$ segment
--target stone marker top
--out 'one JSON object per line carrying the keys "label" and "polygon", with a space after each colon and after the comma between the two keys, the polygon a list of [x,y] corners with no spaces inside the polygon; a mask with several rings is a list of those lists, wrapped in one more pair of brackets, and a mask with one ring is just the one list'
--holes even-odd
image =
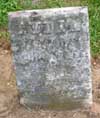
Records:
{"label": "stone marker top", "polygon": [[44,9],[32,10],[26,10],[13,12],[9,12],[8,15],[13,18],[16,17],[28,17],[32,15],[33,13],[34,16],[37,15],[38,12],[38,16],[39,15],[43,14],[45,16],[43,17],[48,16],[52,16],[53,14],[56,15],[54,14],[58,15],[62,15],[60,14],[64,15],[72,13],[72,14],[85,13],[86,14],[88,10],[87,6],[83,6],[85,7],[71,7],[57,8]]}

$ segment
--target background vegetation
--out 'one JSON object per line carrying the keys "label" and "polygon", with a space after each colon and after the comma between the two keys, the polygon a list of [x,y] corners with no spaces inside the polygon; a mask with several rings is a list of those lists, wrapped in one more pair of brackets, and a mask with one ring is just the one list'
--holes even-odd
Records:
{"label": "background vegetation", "polygon": [[49,8],[58,7],[75,6],[88,6],[89,10],[89,14],[90,30],[91,47],[91,52],[93,56],[96,56],[100,54],[100,0],[41,0],[41,2],[36,3],[38,4],[33,4],[33,1],[37,1],[35,0],[6,0],[0,0],[0,40],[7,39],[7,40],[9,39],[9,35],[7,27],[8,22],[8,18],[7,13],[11,11],[14,11],[28,9],[40,9]]}

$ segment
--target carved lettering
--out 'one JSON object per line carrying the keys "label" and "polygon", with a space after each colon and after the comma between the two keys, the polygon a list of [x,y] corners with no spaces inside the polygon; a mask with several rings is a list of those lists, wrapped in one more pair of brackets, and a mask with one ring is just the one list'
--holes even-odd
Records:
{"label": "carved lettering", "polygon": [[63,20],[59,20],[57,23],[57,33],[62,33],[66,32],[65,23],[65,21]]}
{"label": "carved lettering", "polygon": [[54,26],[52,22],[42,22],[44,23],[40,22],[34,22],[32,26],[32,28],[33,34],[42,33],[43,34],[47,34],[52,33],[53,29],[53,25]]}

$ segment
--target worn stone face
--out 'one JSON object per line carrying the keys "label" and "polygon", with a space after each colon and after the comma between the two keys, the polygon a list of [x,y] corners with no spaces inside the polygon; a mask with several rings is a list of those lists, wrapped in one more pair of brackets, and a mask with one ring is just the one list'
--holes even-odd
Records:
{"label": "worn stone face", "polygon": [[13,58],[16,72],[17,85],[21,96],[21,101],[26,105],[30,107],[35,104],[40,105],[45,105],[49,107],[65,108],[74,108],[78,107],[83,106],[83,104],[92,104],[92,94],[90,64],[90,50],[89,41],[88,18],[88,12],[86,7],[70,7],[68,8],[49,9],[43,10],[21,11],[9,13],[9,29],[11,36],[11,41],[13,54]]}

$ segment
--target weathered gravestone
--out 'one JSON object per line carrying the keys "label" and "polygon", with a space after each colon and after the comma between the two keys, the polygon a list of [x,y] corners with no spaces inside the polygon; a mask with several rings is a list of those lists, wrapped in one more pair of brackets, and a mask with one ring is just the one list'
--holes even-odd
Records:
{"label": "weathered gravestone", "polygon": [[34,104],[39,105],[45,105],[52,108],[74,108],[90,104],[92,104],[91,80],[90,61],[90,51],[89,40],[88,17],[88,12],[87,7],[70,7],[68,8],[60,8],[41,10],[19,11],[17,12],[9,13],[9,30],[11,34],[11,41],[13,54],[13,58],[16,72],[17,85],[20,93],[21,100],[26,106],[32,107]]}

